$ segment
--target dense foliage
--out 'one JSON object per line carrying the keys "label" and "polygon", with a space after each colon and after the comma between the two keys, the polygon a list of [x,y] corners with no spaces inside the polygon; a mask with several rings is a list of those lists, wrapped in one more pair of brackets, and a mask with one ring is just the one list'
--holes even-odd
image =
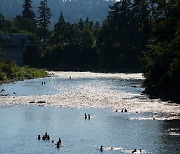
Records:
{"label": "dense foliage", "polygon": [[12,24],[12,21],[5,19],[5,18],[1,13],[0,15],[0,34],[3,33],[7,33],[12,31],[12,26],[13,28]]}
{"label": "dense foliage", "polygon": [[152,35],[151,40],[152,42],[149,47],[149,50],[145,52],[143,60],[143,70],[145,78],[144,85],[147,89],[152,91],[156,94],[161,95],[171,95],[179,97],[180,87],[180,31],[180,1],[176,0],[165,1],[161,0],[162,1],[153,1],[152,6],[156,8],[153,9],[151,19],[151,33]]}
{"label": "dense foliage", "polygon": [[38,77],[43,77],[47,76],[47,72],[46,71],[41,69],[29,68],[28,66],[24,66],[20,67],[18,66],[13,62],[6,62],[1,59],[0,60],[0,83],[6,81],[12,81],[17,80],[30,79]]}
{"label": "dense foliage", "polygon": [[117,3],[111,7],[106,20],[102,23],[97,22],[95,23],[87,18],[84,20],[80,19],[78,23],[71,23],[66,21],[62,12],[60,14],[59,21],[56,23],[49,39],[48,45],[45,46],[38,49],[37,53],[32,53],[36,58],[36,64],[41,67],[45,67],[61,69],[86,70],[95,70],[118,71],[140,71],[141,67],[140,65],[141,51],[146,49],[146,45],[148,41],[149,37],[148,18],[147,4],[143,1],[139,2],[122,1]]}
{"label": "dense foliage", "polygon": [[[30,0],[24,0],[22,15],[16,17],[14,21],[10,21],[6,19],[5,18],[1,13],[0,16],[0,33],[10,33],[17,32],[26,33],[29,35],[29,39],[33,41],[36,36],[37,28],[36,24],[35,15],[33,11],[32,12],[32,7],[31,5],[32,1]],[[13,62],[8,62],[4,60],[3,55],[3,50],[4,49],[0,48],[0,81],[19,80],[23,80],[21,79],[28,78],[43,77],[47,75],[48,74],[44,71],[46,70],[39,70],[34,68],[30,68],[27,66],[20,67],[18,66]]]}
{"label": "dense foliage", "polygon": [[[50,22],[51,13],[46,0],[42,0],[40,3],[39,10],[40,15],[38,19],[32,28],[25,27],[21,25],[23,22],[22,18],[30,22],[34,22],[34,14],[32,11],[31,0],[24,0],[22,16],[17,16],[14,21],[6,20],[3,15],[0,15],[0,32],[20,32],[27,33],[34,42],[40,42],[43,37],[45,43],[38,48],[28,48],[25,57],[25,63],[31,66],[62,70],[77,70],[110,71],[140,71],[142,70],[145,77],[144,83],[143,83],[147,90],[151,90],[159,92],[167,93],[178,96],[180,89],[180,54],[179,50],[180,42],[180,0],[123,0],[119,1],[109,8],[109,11],[105,20],[101,23],[92,21],[88,18],[84,19],[80,18],[78,22],[75,23],[67,22],[61,10],[59,10],[59,19],[50,32],[47,26]],[[43,11],[47,10],[47,14],[43,16]],[[44,19],[44,25],[39,23]],[[28,2],[28,7],[26,7],[25,2]],[[26,10],[30,15],[25,15]],[[43,8],[43,2],[46,2]]]}

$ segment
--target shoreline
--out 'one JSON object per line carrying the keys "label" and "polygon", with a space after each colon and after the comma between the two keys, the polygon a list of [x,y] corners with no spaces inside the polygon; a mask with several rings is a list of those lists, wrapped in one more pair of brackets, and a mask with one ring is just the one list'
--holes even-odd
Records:
{"label": "shoreline", "polygon": [[28,79],[29,80],[39,78],[43,78],[48,77],[48,73],[46,76],[44,76],[40,77],[42,76],[30,78],[26,77],[19,79],[12,79],[4,80],[0,80],[0,85],[5,84],[7,84],[19,81],[27,80]]}
{"label": "shoreline", "polygon": [[100,73],[142,73],[142,70],[138,69],[126,69],[116,70],[102,69],[103,68],[96,69],[92,69],[94,68],[90,69],[80,68],[67,67],[65,68],[45,68],[49,71],[62,71],[66,72],[70,71],[77,72],[85,72]]}
{"label": "shoreline", "polygon": [[151,99],[161,99],[162,101],[166,101],[170,103],[175,103],[180,104],[180,96],[174,95],[175,94],[162,90],[161,92],[159,89],[153,88],[145,88],[145,89],[142,93],[150,96],[148,97]]}
{"label": "shoreline", "polygon": [[39,78],[44,78],[50,76],[50,75],[47,70],[46,72],[45,70],[46,74],[45,75],[39,76],[33,76],[33,73],[32,75],[31,73],[32,76],[31,77],[29,73],[29,76],[26,75],[26,76],[18,78],[19,77],[16,77],[12,79],[0,80],[0,85],[5,84],[13,83],[18,81],[29,80]]}
{"label": "shoreline", "polygon": [[47,72],[46,70],[47,74],[46,76],[42,76],[30,78],[26,77],[20,79],[16,78],[18,79],[10,79],[4,80],[0,80],[0,85],[4,84],[8,84],[13,83],[18,81],[29,80],[39,78],[44,78],[49,76],[48,71]]}

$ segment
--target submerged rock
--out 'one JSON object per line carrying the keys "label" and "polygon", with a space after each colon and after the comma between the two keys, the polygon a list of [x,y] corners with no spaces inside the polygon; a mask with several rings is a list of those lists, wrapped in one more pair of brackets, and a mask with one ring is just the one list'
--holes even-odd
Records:
{"label": "submerged rock", "polygon": [[31,101],[28,103],[32,104],[36,102],[35,101]]}
{"label": "submerged rock", "polygon": [[37,103],[41,104],[46,103],[45,101],[38,101]]}

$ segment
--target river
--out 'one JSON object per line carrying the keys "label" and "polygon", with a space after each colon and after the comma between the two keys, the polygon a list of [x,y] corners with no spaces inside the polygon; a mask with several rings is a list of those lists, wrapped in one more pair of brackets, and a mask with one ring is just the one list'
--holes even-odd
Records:
{"label": "river", "polygon": [[[141,93],[144,89],[140,86],[143,78],[141,73],[102,73],[80,72],[49,72],[53,77],[20,81],[13,83],[0,85],[0,90],[3,89],[3,93],[9,96],[0,96],[0,130],[1,134],[0,143],[0,153],[14,153],[18,154],[22,153],[51,153],[84,154],[92,154],[101,153],[99,149],[103,144],[103,153],[108,153],[112,154],[121,153],[132,153],[133,149],[137,149],[136,153],[140,153],[139,149],[141,149],[141,153],[170,154],[168,153],[178,154],[180,150],[180,105],[173,103],[164,102],[158,99],[150,99]],[[47,131],[51,138],[50,141],[45,141],[36,139],[38,134],[42,135]],[[57,141],[60,136],[63,145],[58,149],[51,140]],[[84,114],[90,114],[91,118],[85,120]],[[125,109],[127,109],[127,112],[120,112]]]}

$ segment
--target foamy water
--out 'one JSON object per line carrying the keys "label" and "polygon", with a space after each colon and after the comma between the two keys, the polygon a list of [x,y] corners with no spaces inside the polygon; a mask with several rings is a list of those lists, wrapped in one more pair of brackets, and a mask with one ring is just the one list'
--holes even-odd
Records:
{"label": "foamy water", "polygon": [[[153,113],[153,115],[145,116],[131,117],[131,119],[148,120],[146,119],[166,120],[179,119],[180,115],[180,105],[173,103],[164,102],[158,99],[150,99],[145,95],[140,94],[144,89],[140,87],[140,84],[143,79],[142,73],[124,74],[126,73],[102,73],[80,72],[49,72],[50,74],[54,74],[53,77],[42,79],[40,81],[46,81],[46,85],[42,88],[46,88],[47,84],[52,84],[58,92],[47,94],[36,95],[22,96],[15,95],[7,96],[0,97],[0,106],[14,105],[18,105],[22,104],[25,105],[30,103],[28,102],[36,102],[32,104],[39,105],[55,107],[65,107],[88,108],[112,108],[112,110],[118,110],[119,113],[125,107],[128,111],[128,113],[136,113],[134,112],[143,113]],[[56,83],[54,79],[62,80],[66,82],[64,85]],[[39,101],[44,101],[47,103],[36,103]],[[32,80],[32,86],[36,80]],[[6,84],[2,87],[6,89]],[[43,86],[39,84],[38,87]],[[0,89],[2,88],[0,85]]]}

